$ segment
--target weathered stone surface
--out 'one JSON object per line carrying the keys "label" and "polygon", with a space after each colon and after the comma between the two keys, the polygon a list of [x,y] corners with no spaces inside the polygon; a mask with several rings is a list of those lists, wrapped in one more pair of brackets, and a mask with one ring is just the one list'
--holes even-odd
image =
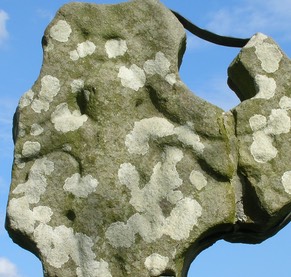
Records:
{"label": "weathered stone surface", "polygon": [[270,232],[280,221],[283,215],[290,213],[291,181],[289,173],[291,168],[290,159],[290,140],[291,78],[291,64],[289,59],[272,39],[259,33],[251,39],[231,65],[229,69],[229,75],[232,83],[240,89],[235,90],[241,99],[247,99],[233,110],[237,139],[238,157],[238,168],[245,191],[244,196],[251,199],[254,205],[245,204],[245,208],[254,223],[250,228],[254,229],[250,239],[264,238],[266,232]]}
{"label": "weathered stone surface", "polygon": [[16,143],[11,190],[7,212],[7,228],[14,241],[37,255],[43,263],[45,276],[84,276],[88,277],[131,276],[185,276],[190,262],[202,250],[220,238],[236,241],[258,242],[269,237],[286,224],[291,207],[291,166],[288,159],[290,155],[290,111],[291,105],[290,62],[273,41],[261,34],[255,35],[229,68],[230,82],[242,100],[248,99],[227,114],[219,108],[193,95],[180,80],[178,70],[185,44],[185,31],[170,11],[155,0],[138,0],[117,5],[100,5],[73,3],[63,6],[47,29],[43,40],[44,60],[40,76],[32,88],[20,100],[14,130]]}

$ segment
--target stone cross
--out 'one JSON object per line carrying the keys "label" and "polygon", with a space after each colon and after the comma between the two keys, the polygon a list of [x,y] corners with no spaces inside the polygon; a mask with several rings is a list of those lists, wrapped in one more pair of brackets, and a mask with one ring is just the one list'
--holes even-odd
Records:
{"label": "stone cross", "polygon": [[40,75],[31,89],[20,100],[14,123],[15,153],[11,188],[8,205],[6,226],[12,239],[21,246],[34,253],[42,262],[45,276],[49,277],[186,276],[190,263],[204,249],[219,239],[235,242],[258,243],[273,235],[290,221],[291,205],[291,132],[291,66],[290,61],[271,38],[259,33],[253,36],[229,67],[229,84],[243,102],[228,113],[194,95],[180,80],[178,70],[185,47],[185,31],[175,16],[157,0],[136,0],[116,5],[101,5],[82,3],[71,3],[62,7],[46,30],[43,40],[44,60]]}

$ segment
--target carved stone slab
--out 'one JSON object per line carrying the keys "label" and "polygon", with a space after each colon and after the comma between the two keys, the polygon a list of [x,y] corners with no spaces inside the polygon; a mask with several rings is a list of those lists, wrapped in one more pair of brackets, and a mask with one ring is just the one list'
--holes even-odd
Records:
{"label": "carved stone slab", "polygon": [[229,83],[244,102],[228,113],[196,96],[180,81],[178,70],[185,46],[185,32],[180,23],[168,9],[155,0],[137,0],[116,5],[103,5],[71,3],[62,7],[46,30],[43,40],[44,60],[40,76],[31,89],[20,100],[14,126],[15,156],[11,189],[7,211],[7,228],[13,240],[39,257],[43,265],[45,276],[71,277],[162,276],[186,276],[189,265],[195,256],[218,239],[256,243],[274,234],[288,222],[291,208],[290,118],[291,102],[290,61],[273,41],[263,34],[256,34],[244,48],[229,68]]}

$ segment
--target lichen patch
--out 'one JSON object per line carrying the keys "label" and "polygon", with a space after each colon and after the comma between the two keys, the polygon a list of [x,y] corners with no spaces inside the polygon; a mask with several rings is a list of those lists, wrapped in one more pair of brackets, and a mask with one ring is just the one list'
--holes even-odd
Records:
{"label": "lichen patch", "polygon": [[257,93],[254,98],[259,98],[268,99],[272,98],[275,94],[276,90],[277,87],[276,82],[273,78],[267,77],[268,76],[258,74],[258,75],[255,76],[255,81],[257,85]]}
{"label": "lichen patch", "polygon": [[45,75],[41,80],[41,89],[37,98],[34,99],[31,105],[31,107],[36,113],[40,113],[43,111],[41,110],[48,111],[49,109],[50,103],[52,102],[55,96],[59,93],[60,89],[60,83],[58,79],[57,78],[50,75]]}
{"label": "lichen patch", "polygon": [[265,116],[256,114],[249,119],[249,123],[252,130],[254,131],[253,136],[253,142],[250,148],[251,153],[256,161],[260,163],[265,163],[271,160],[277,156],[278,150],[273,146],[274,136],[284,134],[290,132],[291,124],[290,118],[287,111],[284,109],[273,109],[269,117],[267,119]]}
{"label": "lichen patch", "polygon": [[33,234],[36,224],[42,223],[46,224],[51,220],[53,213],[50,207],[44,206],[39,206],[35,207],[31,210],[29,206],[30,205],[29,200],[26,196],[11,199],[8,206],[8,211],[10,215],[10,224],[15,228],[27,234]]}
{"label": "lichen patch", "polygon": [[279,64],[283,56],[280,50],[277,45],[264,42],[255,46],[256,50],[255,52],[258,58],[261,62],[262,69],[266,72],[269,73],[273,73],[279,69]]}
{"label": "lichen patch", "polygon": [[99,182],[90,175],[87,175],[83,177],[81,177],[79,173],[75,173],[70,177],[65,180],[65,183],[63,187],[65,191],[67,191],[73,194],[78,197],[84,198],[88,196],[90,194],[96,191],[97,186]]}
{"label": "lichen patch", "polygon": [[86,122],[88,118],[87,115],[81,115],[80,111],[76,110],[72,112],[69,110],[68,105],[67,103],[62,103],[57,106],[55,110],[52,114],[51,116],[51,120],[54,125],[56,130],[65,133],[70,131],[74,131],[78,129]]}
{"label": "lichen patch", "polygon": [[144,155],[148,152],[149,148],[149,144],[148,143],[150,139],[154,140],[159,138],[166,137],[172,135],[177,135],[178,140],[184,144],[193,148],[194,151],[198,154],[202,154],[204,149],[203,143],[201,143],[200,138],[197,134],[195,134],[191,128],[187,125],[176,127],[170,122],[167,119],[159,117],[154,117],[150,118],[146,118],[139,121],[135,122],[133,130],[126,137],[125,143],[127,147],[129,152],[133,154],[139,154]]}
{"label": "lichen patch", "polygon": [[87,41],[80,43],[77,45],[77,49],[69,52],[69,54],[70,58],[74,61],[76,61],[81,58],[85,58],[86,56],[91,55],[95,52],[96,46],[94,43],[88,40]]}
{"label": "lichen patch", "polygon": [[144,264],[151,276],[157,276],[163,273],[165,270],[169,261],[169,258],[158,254],[156,253],[151,254],[153,255],[148,256],[145,260]]}
{"label": "lichen patch", "polygon": [[169,73],[171,74],[167,74],[165,77],[165,80],[171,85],[173,85],[177,82],[176,77],[177,76],[173,73]]}
{"label": "lichen patch", "polygon": [[57,41],[62,42],[67,42],[69,39],[72,30],[69,24],[64,20],[60,20],[53,26],[52,26],[49,33],[52,38]]}
{"label": "lichen patch", "polygon": [[281,179],[281,181],[285,191],[287,192],[285,193],[291,194],[291,171],[286,171],[283,175]]}
{"label": "lichen patch", "polygon": [[290,110],[291,108],[291,98],[286,96],[284,96],[280,99],[279,104],[279,105],[281,109]]}
{"label": "lichen patch", "polygon": [[267,134],[274,135],[278,135],[282,134],[287,133],[290,131],[290,118],[287,111],[283,109],[272,109],[271,114],[268,119],[268,124],[265,131]]}
{"label": "lichen patch", "polygon": [[46,158],[42,158],[36,160],[31,168],[28,176],[28,180],[24,183],[18,185],[12,192],[14,194],[23,194],[27,197],[28,201],[28,203],[33,204],[38,203],[40,199],[40,196],[45,192],[47,184],[47,181],[46,176],[50,175],[54,170],[54,163],[50,161]]}
{"label": "lichen patch", "polygon": [[35,123],[33,124],[32,124],[30,132],[30,134],[34,136],[38,136],[42,134],[44,131],[44,130],[39,124]]}
{"label": "lichen patch", "polygon": [[261,33],[258,33],[254,35],[244,47],[245,48],[251,48],[261,44],[268,38],[265,34]]}
{"label": "lichen patch", "polygon": [[202,154],[205,147],[204,146],[202,142],[201,144],[200,137],[196,134],[194,133],[192,129],[188,125],[184,125],[184,126],[175,127],[174,132],[178,137],[179,140],[186,145],[191,146],[196,153],[198,154]]}
{"label": "lichen patch", "polygon": [[149,60],[144,63],[144,69],[147,74],[152,75],[157,74],[163,77],[166,77],[167,73],[168,74],[170,66],[170,62],[169,61],[162,52],[157,52],[154,60]]}
{"label": "lichen patch", "polygon": [[23,146],[22,155],[27,158],[35,156],[40,152],[41,146],[39,142],[27,141],[26,141]]}
{"label": "lichen patch", "polygon": [[251,128],[254,132],[257,131],[261,130],[267,126],[267,118],[265,116],[258,114],[256,114],[249,119],[249,123]]}
{"label": "lichen patch", "polygon": [[[115,247],[130,247],[135,241],[135,235],[138,234],[147,242],[152,242],[158,239],[163,235],[168,235],[175,240],[182,240],[187,238],[202,213],[202,208],[196,200],[189,198],[184,198],[182,193],[178,189],[183,183],[176,169],[176,165],[183,157],[183,152],[177,148],[173,147],[166,147],[162,162],[158,162],[154,167],[149,182],[140,188],[140,179],[139,174],[134,165],[127,163],[121,165],[118,174],[121,185],[125,185],[131,192],[130,204],[138,211],[125,222],[115,222],[108,228],[105,234],[111,245]],[[164,199],[170,200],[173,207],[170,212],[169,216],[165,216],[160,205]]]}
{"label": "lichen patch", "polygon": [[70,83],[72,93],[76,93],[81,91],[84,87],[84,80],[80,79],[76,79],[72,81],[71,84]]}
{"label": "lichen patch", "polygon": [[145,155],[149,149],[149,145],[148,143],[150,139],[155,139],[175,134],[174,133],[174,125],[166,119],[157,117],[152,117],[154,118],[149,118],[143,119],[138,122],[135,122],[133,130],[126,137],[125,143],[128,148],[128,151],[133,154],[138,154]]}
{"label": "lichen patch", "polygon": [[119,70],[118,76],[121,80],[121,84],[125,87],[138,91],[140,88],[144,87],[146,81],[146,77],[144,71],[136,65],[134,64],[128,68],[124,66],[121,66]]}
{"label": "lichen patch", "polygon": [[127,45],[125,40],[119,39],[109,39],[105,44],[105,49],[108,57],[111,58],[115,58],[119,56],[123,56],[126,52],[128,50]]}
{"label": "lichen patch", "polygon": [[94,244],[91,238],[82,233],[74,233],[73,229],[62,225],[56,227],[52,227],[45,224],[41,224],[34,230],[34,235],[37,246],[40,250],[43,256],[52,267],[61,268],[71,258],[77,266],[76,271],[76,276],[81,277],[112,277],[111,272],[110,274],[108,263],[103,260],[97,261],[95,260],[96,256],[92,249]]}
{"label": "lichen patch", "polygon": [[205,176],[199,171],[193,170],[190,174],[189,178],[192,185],[193,185],[199,190],[203,189],[207,184],[207,180]]}
{"label": "lichen patch", "polygon": [[275,158],[278,152],[276,148],[272,145],[273,139],[273,138],[269,136],[263,131],[258,131],[253,134],[253,142],[251,145],[250,149],[251,153],[256,161],[260,163],[265,163]]}
{"label": "lichen patch", "polygon": [[32,103],[34,97],[34,93],[31,89],[27,91],[21,98],[19,102],[19,108],[21,109],[28,106]]}

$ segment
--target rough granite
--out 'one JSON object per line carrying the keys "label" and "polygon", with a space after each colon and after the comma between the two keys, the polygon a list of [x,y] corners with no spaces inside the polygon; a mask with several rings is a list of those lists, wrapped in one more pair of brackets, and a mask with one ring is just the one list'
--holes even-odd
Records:
{"label": "rough granite", "polygon": [[178,71],[185,47],[185,31],[173,14],[157,0],[137,0],[116,5],[99,5],[83,3],[70,3],[61,8],[46,30],[43,39],[44,61],[39,77],[33,86],[20,100],[14,123],[15,152],[11,188],[7,210],[6,228],[14,241],[37,256],[43,264],[45,277],[186,276],[190,263],[204,249],[220,238],[235,242],[258,243],[273,235],[288,223],[291,209],[290,119],[291,113],[291,68],[290,61],[272,39],[262,34],[256,34],[229,67],[229,83],[243,102],[232,110],[226,112],[196,96],[181,82]]}

